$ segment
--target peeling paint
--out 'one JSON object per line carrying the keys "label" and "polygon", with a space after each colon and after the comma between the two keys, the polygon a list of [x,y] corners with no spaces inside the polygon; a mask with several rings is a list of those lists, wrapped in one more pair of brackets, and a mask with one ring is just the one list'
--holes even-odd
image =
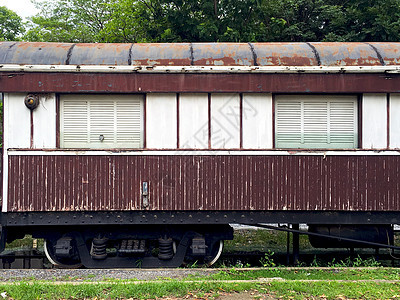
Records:
{"label": "peeling paint", "polygon": [[309,43],[190,43],[107,44],[83,44],[61,43],[27,42],[0,42],[0,64],[64,65],[67,60],[70,65],[146,66],[256,66],[365,66],[396,65],[400,64],[400,43],[333,43],[329,42]]}
{"label": "peeling paint", "polygon": [[[287,74],[242,74],[238,73],[228,74],[177,74],[173,73],[139,74],[133,73],[129,74],[75,73],[27,73],[23,76],[13,76],[9,73],[7,77],[3,77],[0,81],[0,91],[5,92],[22,92],[43,93],[50,92],[67,93],[98,92],[131,93],[135,91],[144,92],[228,92],[245,92],[290,93],[294,92],[303,93],[309,92],[316,93],[400,93],[400,74],[391,74],[388,81],[388,75],[371,73],[363,74],[353,74],[349,73],[337,74],[309,74],[305,73]],[[39,81],[47,83],[41,87],[37,86]]]}

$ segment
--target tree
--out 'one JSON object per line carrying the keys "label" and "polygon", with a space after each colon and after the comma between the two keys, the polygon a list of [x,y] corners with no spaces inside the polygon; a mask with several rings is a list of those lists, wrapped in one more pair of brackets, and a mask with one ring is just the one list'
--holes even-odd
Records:
{"label": "tree", "polygon": [[32,41],[65,42],[102,42],[102,31],[107,23],[111,19],[112,15],[111,7],[114,0],[61,0],[59,1],[52,0],[43,2],[33,2],[41,11],[38,15],[31,18],[31,24],[29,29],[25,34],[24,39]]}
{"label": "tree", "polygon": [[22,18],[12,11],[3,6],[0,6],[0,40],[4,40],[9,41],[18,40],[19,36],[24,32],[24,28],[22,24]]}
{"label": "tree", "polygon": [[41,11],[38,15],[32,18],[32,24],[24,38],[28,40],[43,41],[84,42],[248,42],[262,42],[279,41],[283,42],[334,41],[398,41],[400,37],[400,0],[225,0],[72,0],[49,0],[36,4]]}

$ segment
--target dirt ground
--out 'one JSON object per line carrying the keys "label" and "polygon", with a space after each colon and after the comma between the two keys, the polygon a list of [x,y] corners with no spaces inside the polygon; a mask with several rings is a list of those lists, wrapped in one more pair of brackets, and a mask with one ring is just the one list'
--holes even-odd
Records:
{"label": "dirt ground", "polygon": [[254,291],[244,291],[246,292],[230,293],[219,293],[219,297],[218,295],[217,298],[215,294],[209,294],[203,295],[199,298],[198,296],[193,294],[189,294],[182,298],[169,297],[160,299],[161,300],[187,300],[185,299],[192,300],[228,300],[275,300],[280,298],[275,297],[272,295],[262,294],[258,292]]}
{"label": "dirt ground", "polygon": [[254,299],[263,300],[271,300],[278,299],[270,295],[261,294],[253,292],[249,291],[251,292],[230,293],[225,295],[222,295],[216,299],[221,300],[256,300]]}

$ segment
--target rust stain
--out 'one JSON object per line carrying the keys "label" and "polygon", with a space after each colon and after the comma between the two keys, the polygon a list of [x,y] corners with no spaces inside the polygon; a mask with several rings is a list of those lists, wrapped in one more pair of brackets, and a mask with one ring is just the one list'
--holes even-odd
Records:
{"label": "rust stain", "polygon": [[128,65],[128,61],[131,44],[87,44],[81,43],[74,46],[70,60],[70,64],[75,65]]}
{"label": "rust stain", "polygon": [[66,43],[56,43],[34,42],[19,42],[14,45],[9,43],[0,43],[0,63],[19,64],[46,64],[59,65],[64,64],[68,51],[72,44]]}
{"label": "rust stain", "polygon": [[147,65],[156,66],[154,65],[163,66],[175,65],[178,66],[189,66],[191,63],[191,47],[189,43],[180,43],[182,44],[174,43],[168,44],[164,43],[158,44],[153,44],[134,44],[132,47],[131,57],[132,59],[132,65]]}
{"label": "rust stain", "polygon": [[190,64],[190,60],[189,58],[175,59],[154,59],[148,58],[146,59],[141,59],[143,60],[136,59],[132,60],[132,65],[145,66],[189,66]]}
{"label": "rust stain", "polygon": [[380,66],[381,64],[376,52],[368,44],[355,42],[351,43],[340,43],[329,42],[325,43],[310,43],[315,47],[319,54],[321,59],[321,65],[328,66]]}
{"label": "rust stain", "polygon": [[73,44],[69,43],[20,42],[0,42],[0,63],[17,64],[57,65],[64,64],[69,53],[70,64],[81,65],[127,65],[129,61],[134,65],[185,66],[192,65],[201,66],[249,66],[254,65],[254,58],[259,66],[317,66],[320,60],[321,66],[372,66],[381,65],[380,58],[374,49],[376,49],[383,60],[388,65],[400,65],[400,43],[339,43],[325,42],[306,44],[308,43],[254,43],[250,45],[246,43],[199,43],[121,44],[104,44],[98,43],[76,44],[72,51],[68,52]]}
{"label": "rust stain", "polygon": [[382,43],[374,42],[369,43],[374,46],[380,54],[387,65],[396,65],[400,64],[400,43],[386,43],[380,42]]}
{"label": "rust stain", "polygon": [[18,49],[26,51],[33,50],[41,50],[46,48],[51,49],[55,49],[59,48],[61,49],[68,50],[72,45],[72,43],[59,43],[39,42],[18,42],[16,46],[14,47],[20,48]]}
{"label": "rust stain", "polygon": [[193,53],[194,59],[193,64],[197,66],[249,66],[253,65],[254,58],[249,45],[244,43],[193,43]]}
{"label": "rust stain", "polygon": [[234,66],[238,65],[236,60],[234,58],[230,57],[222,57],[216,59],[210,58],[198,59],[195,61],[195,65],[208,66]]}
{"label": "rust stain", "polygon": [[265,66],[317,66],[318,64],[316,57],[312,50],[310,46],[305,43],[254,43],[253,46],[256,52],[258,65]]}

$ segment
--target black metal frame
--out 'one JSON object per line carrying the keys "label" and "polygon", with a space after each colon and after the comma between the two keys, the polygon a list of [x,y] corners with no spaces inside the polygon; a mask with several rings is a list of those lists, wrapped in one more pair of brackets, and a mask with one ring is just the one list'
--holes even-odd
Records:
{"label": "black metal frame", "polygon": [[41,226],[45,227],[56,226],[82,226],[95,225],[99,226],[120,225],[180,225],[197,224],[201,225],[214,224],[230,224],[234,223],[243,224],[256,225],[260,223],[282,223],[297,224],[301,223],[312,224],[400,224],[400,212],[394,211],[284,211],[111,211],[107,212],[103,211],[83,211],[79,212],[37,212],[1,213],[1,223],[2,227],[20,227]]}
{"label": "black metal frame", "polygon": [[365,245],[365,247],[374,248],[387,248],[391,249],[400,250],[400,247],[388,244],[377,243],[373,242],[356,239],[337,236],[317,233],[295,229],[286,228],[274,226],[272,226],[264,224],[259,224],[256,226],[263,228],[275,230],[288,232],[293,233],[297,235],[301,234],[310,236],[314,236],[322,238],[327,238],[348,242],[352,242]]}

